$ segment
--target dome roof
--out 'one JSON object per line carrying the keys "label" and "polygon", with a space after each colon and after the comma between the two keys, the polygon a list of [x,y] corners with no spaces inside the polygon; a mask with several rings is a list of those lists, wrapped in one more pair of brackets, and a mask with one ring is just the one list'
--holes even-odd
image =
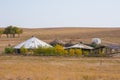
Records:
{"label": "dome roof", "polygon": [[99,44],[101,44],[101,39],[99,38],[93,38],[92,41],[92,43]]}

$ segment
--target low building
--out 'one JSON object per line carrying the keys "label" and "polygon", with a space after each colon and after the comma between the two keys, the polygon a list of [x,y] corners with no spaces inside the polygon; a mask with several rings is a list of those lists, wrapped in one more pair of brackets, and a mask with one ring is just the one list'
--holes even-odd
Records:
{"label": "low building", "polygon": [[23,47],[29,50],[32,49],[34,49],[40,47],[52,47],[52,46],[43,41],[38,39],[39,38],[33,37],[31,37],[31,38],[15,46],[14,47],[16,53],[20,53],[20,48]]}
{"label": "low building", "polygon": [[93,49],[95,49],[93,47],[80,43],[79,44],[75,44],[75,45],[68,47],[63,48],[68,50],[71,49],[81,49],[82,50],[82,54],[86,53],[87,52],[89,54],[91,54]]}
{"label": "low building", "polygon": [[58,44],[58,45],[65,46],[66,43],[64,41],[57,39],[53,40],[55,41],[50,42],[50,45],[54,46]]}

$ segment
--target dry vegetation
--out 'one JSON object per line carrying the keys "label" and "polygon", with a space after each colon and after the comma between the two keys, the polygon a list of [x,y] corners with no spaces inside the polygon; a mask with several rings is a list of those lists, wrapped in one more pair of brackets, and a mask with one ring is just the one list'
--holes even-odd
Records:
{"label": "dry vegetation", "polygon": [[92,38],[97,37],[101,38],[104,42],[106,41],[120,44],[120,28],[45,28],[47,29],[41,28],[42,29],[38,28],[40,29],[23,29],[24,32],[23,33],[21,36],[21,38],[9,38],[8,40],[4,34],[0,40],[0,51],[4,51],[3,50],[6,45],[7,47],[9,43],[10,44],[13,46],[31,37],[31,36],[35,36],[44,41],[48,42],[48,43],[53,40],[57,38],[67,42],[68,41],[72,39],[73,40],[77,42],[81,42],[79,41],[90,43]]}
{"label": "dry vegetation", "polygon": [[[39,57],[31,56],[33,57],[17,56],[1,56],[0,59],[0,80],[120,80],[120,59],[118,58],[85,58],[67,57],[69,58],[61,57]],[[102,64],[101,62],[102,60]]]}
{"label": "dry vegetation", "polygon": [[[68,57],[46,57],[40,56],[42,57],[28,56],[0,56],[0,80],[120,80],[120,59],[118,58],[86,58]],[[25,40],[33,35],[44,41],[48,42],[48,43],[56,38],[58,38],[66,42],[72,39],[73,39],[76,41],[81,41],[85,42],[90,43],[92,38],[97,37],[101,38],[104,42],[106,41],[120,44],[120,28],[102,29],[104,28],[99,29],[95,28],[53,28],[51,29],[24,29],[24,33],[21,36],[21,38],[6,38],[6,36],[4,34],[0,40],[0,52],[2,52],[4,48],[10,44],[13,46]],[[102,64],[101,62],[102,60]]]}

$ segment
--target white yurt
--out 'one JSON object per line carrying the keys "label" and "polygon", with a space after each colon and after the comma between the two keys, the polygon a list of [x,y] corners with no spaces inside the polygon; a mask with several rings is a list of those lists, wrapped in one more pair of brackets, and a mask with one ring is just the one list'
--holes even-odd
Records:
{"label": "white yurt", "polygon": [[78,43],[80,44],[76,44],[72,46],[64,48],[67,49],[73,48],[76,49],[86,49],[90,50],[94,48],[93,47],[85,45],[86,44]]}
{"label": "white yurt", "polygon": [[40,47],[52,47],[52,46],[41,40],[40,40],[37,38],[33,36],[32,37],[25,41],[15,46],[14,45],[14,50],[15,48],[16,52],[19,52],[20,48],[23,47],[27,49],[34,49]]}

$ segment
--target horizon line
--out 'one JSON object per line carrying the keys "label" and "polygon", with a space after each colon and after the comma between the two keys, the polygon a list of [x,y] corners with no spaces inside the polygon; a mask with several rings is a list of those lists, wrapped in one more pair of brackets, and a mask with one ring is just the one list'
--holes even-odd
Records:
{"label": "horizon line", "polygon": [[[26,28],[30,29],[39,28],[120,28],[120,26],[81,26],[77,27],[71,26],[59,26],[47,27],[23,27],[17,26],[15,27]],[[0,27],[1,28],[7,28],[5,27]],[[13,26],[15,25],[10,25]]]}

